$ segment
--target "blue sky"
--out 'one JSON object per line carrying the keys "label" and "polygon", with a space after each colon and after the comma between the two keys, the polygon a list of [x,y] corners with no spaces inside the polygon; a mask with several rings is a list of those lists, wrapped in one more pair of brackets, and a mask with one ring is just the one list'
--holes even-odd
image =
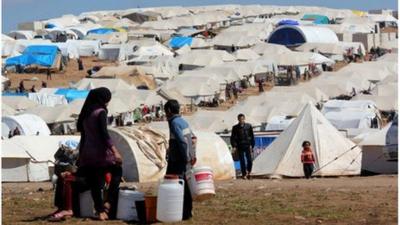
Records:
{"label": "blue sky", "polygon": [[72,14],[77,15],[82,12],[100,10],[124,9],[142,7],[177,6],[209,5],[222,4],[252,4],[275,5],[299,5],[322,6],[334,8],[343,8],[364,10],[388,8],[397,10],[397,0],[263,0],[177,0],[2,0],[2,32],[6,33],[17,28],[18,23],[51,18],[58,17],[64,14]]}

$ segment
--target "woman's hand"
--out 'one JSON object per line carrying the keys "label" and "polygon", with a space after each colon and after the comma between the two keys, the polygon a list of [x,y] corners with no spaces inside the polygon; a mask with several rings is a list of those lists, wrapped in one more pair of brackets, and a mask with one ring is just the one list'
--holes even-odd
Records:
{"label": "woman's hand", "polygon": [[113,151],[115,157],[116,163],[119,165],[121,165],[123,161],[122,157],[118,150],[114,145],[112,148],[112,152]]}

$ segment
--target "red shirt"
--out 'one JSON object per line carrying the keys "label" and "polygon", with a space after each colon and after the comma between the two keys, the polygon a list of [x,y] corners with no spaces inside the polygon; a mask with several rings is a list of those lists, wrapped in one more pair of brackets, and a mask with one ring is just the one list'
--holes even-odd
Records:
{"label": "red shirt", "polygon": [[315,161],[313,154],[311,150],[305,150],[303,149],[301,156],[301,162],[304,164],[313,164]]}

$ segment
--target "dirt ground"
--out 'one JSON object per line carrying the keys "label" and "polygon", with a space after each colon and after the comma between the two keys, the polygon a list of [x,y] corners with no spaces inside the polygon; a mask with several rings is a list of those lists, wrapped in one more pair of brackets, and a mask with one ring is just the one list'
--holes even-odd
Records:
{"label": "dirt ground", "polygon": [[[233,224],[237,225],[258,224],[305,224],[359,224],[384,225],[397,224],[398,217],[397,212],[398,197],[397,190],[397,176],[373,176],[367,177],[318,178],[309,180],[301,179],[288,179],[276,180],[264,179],[221,181],[216,183],[216,196],[212,199],[202,202],[194,202],[194,216],[191,220],[174,224]],[[25,224],[50,224],[43,218],[54,210],[52,203],[53,193],[51,189],[51,183],[4,183],[2,187],[2,221],[4,225]],[[66,224],[93,225],[98,224],[128,224],[122,221],[109,221],[104,223],[89,219],[73,218],[61,223]],[[146,184],[135,184],[139,190],[147,193],[156,192],[157,183],[148,183]],[[133,183],[126,183],[122,186],[131,186]]]}
{"label": "dirt ground", "polygon": [[[115,62],[102,60],[98,60],[97,57],[82,57],[83,64],[85,69],[81,71],[78,70],[78,64],[76,60],[70,60],[64,71],[60,71],[56,73],[52,73],[52,80],[47,80],[46,71],[43,71],[43,73],[24,73],[20,74],[14,73],[8,73],[7,76],[11,82],[11,88],[14,89],[18,86],[20,81],[24,79],[24,84],[25,88],[29,90],[34,84],[38,91],[41,87],[41,82],[44,80],[49,88],[54,87],[68,87],[70,82],[76,82],[87,76],[87,70],[95,66],[115,66],[118,64]],[[35,81],[30,80],[35,77],[38,79]]]}

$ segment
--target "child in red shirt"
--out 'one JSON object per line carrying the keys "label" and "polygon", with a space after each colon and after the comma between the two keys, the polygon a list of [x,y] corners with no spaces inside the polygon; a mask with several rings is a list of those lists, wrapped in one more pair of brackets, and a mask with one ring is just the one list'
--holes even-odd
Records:
{"label": "child in red shirt", "polygon": [[314,157],[311,147],[310,148],[311,144],[309,141],[304,141],[302,145],[303,149],[301,156],[301,161],[303,164],[303,168],[306,179],[307,179],[311,178],[312,172],[313,174],[315,160]]}

